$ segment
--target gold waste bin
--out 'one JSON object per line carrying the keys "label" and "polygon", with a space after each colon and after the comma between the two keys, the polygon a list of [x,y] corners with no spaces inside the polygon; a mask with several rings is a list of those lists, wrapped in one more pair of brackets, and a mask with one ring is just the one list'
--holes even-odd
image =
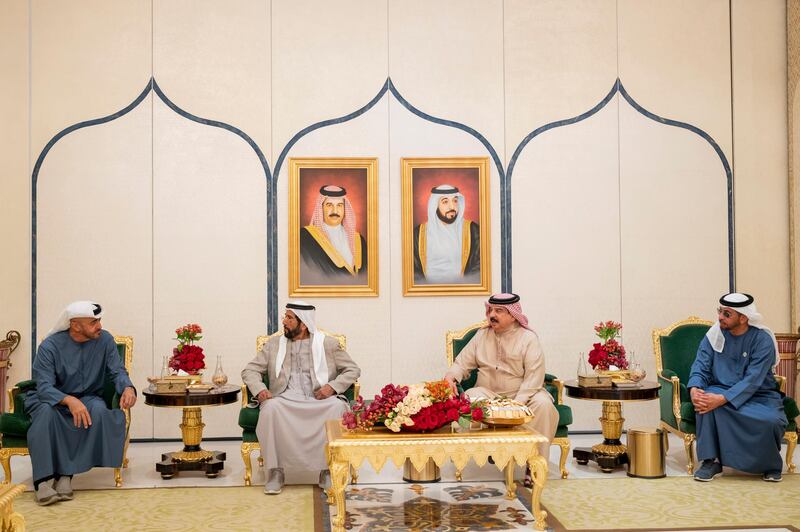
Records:
{"label": "gold waste bin", "polygon": [[628,476],[640,478],[662,478],[666,476],[665,469],[665,458],[668,447],[667,433],[661,429],[650,427],[635,427],[627,429]]}
{"label": "gold waste bin", "polygon": [[409,458],[405,460],[403,472],[403,480],[407,482],[424,483],[437,482],[441,480],[440,469],[435,463],[432,458],[429,458],[421,471],[417,471]]}

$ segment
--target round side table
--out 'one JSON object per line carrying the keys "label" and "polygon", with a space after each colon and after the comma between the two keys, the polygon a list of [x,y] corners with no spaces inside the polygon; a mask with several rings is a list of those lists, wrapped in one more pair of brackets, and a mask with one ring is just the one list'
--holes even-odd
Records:
{"label": "round side table", "polygon": [[610,473],[615,468],[628,463],[627,447],[620,440],[625,419],[622,415],[622,402],[629,401],[646,401],[658,399],[658,391],[661,384],[650,381],[642,381],[635,387],[581,387],[575,379],[563,382],[568,396],[576,399],[602,401],[602,414],[600,418],[602,432],[604,439],[602,443],[596,444],[590,448],[576,448],[572,453],[578,464],[585,465],[590,460],[596,462],[603,472]]}
{"label": "round side table", "polygon": [[202,421],[202,407],[219,406],[236,402],[240,387],[232,385],[227,385],[206,393],[191,393],[187,392],[180,394],[157,393],[148,389],[144,390],[145,404],[156,407],[170,407],[183,409],[181,428],[182,438],[184,446],[182,450],[162,454],[162,460],[156,464],[156,469],[164,479],[170,479],[181,470],[201,470],[210,478],[215,478],[223,468],[226,457],[225,452],[204,450],[200,447],[204,425]]}

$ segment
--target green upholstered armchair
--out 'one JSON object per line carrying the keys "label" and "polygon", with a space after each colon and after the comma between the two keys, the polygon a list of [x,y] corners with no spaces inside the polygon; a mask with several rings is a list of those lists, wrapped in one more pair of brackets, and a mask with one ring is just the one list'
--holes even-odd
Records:
{"label": "green upholstered armchair", "polygon": [[[241,453],[245,468],[244,482],[246,486],[251,486],[252,469],[251,455],[253,451],[261,449],[255,431],[259,415],[259,408],[248,408],[247,404],[251,401],[252,395],[246,385],[242,383],[242,407],[239,414],[238,423],[243,430],[241,449]],[[279,331],[270,335],[258,336],[256,340],[256,353],[260,352],[263,347],[271,338],[281,336],[284,331]],[[344,392],[345,397],[352,402],[360,393],[360,384],[356,382]],[[325,334],[338,339],[340,348],[346,351],[346,336],[319,330]],[[263,379],[264,384],[269,387],[269,377],[265,372]],[[259,455],[258,460],[259,466],[263,468],[263,458]],[[353,484],[357,479],[357,473],[352,470]]]}
{"label": "green upholstered armchair", "polygon": [[[653,329],[652,336],[658,381],[661,385],[659,392],[661,428],[674,433],[683,439],[687,458],[687,470],[690,475],[694,473],[695,461],[693,446],[696,438],[695,411],[685,384],[688,380],[700,343],[713,322],[694,317],[690,317],[662,329]],[[793,453],[797,443],[797,422],[798,408],[796,403],[791,397],[784,397],[784,409],[789,422],[784,438],[787,443],[786,463],[788,472],[794,472]],[[782,390],[785,384],[782,377],[776,376]]]}
{"label": "green upholstered armchair", "polygon": [[[36,387],[35,380],[20,381],[14,388],[8,390],[9,398],[9,412],[0,415],[0,441],[3,445],[0,449],[0,459],[5,475],[3,484],[9,484],[11,479],[10,457],[16,455],[23,456],[28,454],[27,432],[31,424],[31,417],[25,412],[24,401],[24,392]],[[131,375],[133,354],[133,338],[129,336],[114,336],[120,357],[128,374]],[[115,391],[114,383],[109,379],[105,379],[103,397],[108,408],[113,409],[119,408],[119,396]],[[129,409],[123,409],[126,419],[126,436],[124,446],[122,468],[128,468],[127,450],[130,438],[129,430],[131,417]],[[115,487],[120,487],[122,483],[121,476],[121,468],[114,468]]]}
{"label": "green upholstered armchair", "polygon": [[[545,374],[545,388],[553,397],[559,416],[559,420],[555,437],[552,442],[553,445],[558,445],[561,449],[559,466],[562,478],[567,478],[566,461],[570,447],[568,436],[568,427],[573,421],[571,408],[563,403],[563,383],[553,375]],[[446,336],[446,348],[448,360],[448,366],[452,365],[455,359],[461,351],[469,342],[480,328],[487,325],[486,320],[459,331],[447,331]],[[459,383],[459,391],[463,392],[475,386],[478,373],[477,369]]]}

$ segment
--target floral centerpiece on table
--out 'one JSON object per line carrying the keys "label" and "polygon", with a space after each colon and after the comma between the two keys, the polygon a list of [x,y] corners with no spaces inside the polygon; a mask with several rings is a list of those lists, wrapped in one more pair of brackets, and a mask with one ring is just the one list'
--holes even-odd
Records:
{"label": "floral centerpiece on table", "polygon": [[602,341],[602,343],[594,343],[593,348],[589,353],[588,361],[594,369],[607,371],[623,370],[628,368],[628,362],[626,358],[626,352],[624,346],[616,340],[622,328],[622,324],[613,321],[599,322],[594,328],[597,335]]}
{"label": "floral centerpiece on table", "polygon": [[481,421],[486,415],[485,401],[470,402],[466,394],[455,396],[447,382],[443,380],[405,386],[386,385],[370,404],[366,404],[360,395],[352,407],[352,411],[344,414],[342,418],[342,425],[349,430],[368,430],[377,425],[384,425],[394,432],[398,432],[402,430],[419,432],[437,429],[454,421],[466,427],[473,421]]}
{"label": "floral centerpiece on table", "polygon": [[169,361],[169,367],[177,372],[181,370],[188,374],[197,375],[205,366],[203,349],[193,343],[203,338],[201,337],[202,329],[199,324],[187,324],[175,330],[179,344],[173,349],[173,353]]}

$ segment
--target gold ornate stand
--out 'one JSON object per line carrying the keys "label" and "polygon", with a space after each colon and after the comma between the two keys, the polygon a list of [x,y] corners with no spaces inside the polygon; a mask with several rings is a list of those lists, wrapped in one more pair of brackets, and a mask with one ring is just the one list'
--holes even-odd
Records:
{"label": "gold ornate stand", "polygon": [[584,465],[590,460],[597,462],[603,472],[610,472],[616,467],[627,463],[628,459],[626,446],[620,440],[625,419],[622,415],[622,406],[620,401],[602,401],[602,413],[600,418],[602,433],[604,438],[603,442],[592,446],[590,451],[586,449],[578,448],[574,450],[574,457],[578,463]]}
{"label": "gold ornate stand", "polygon": [[548,470],[547,459],[538,455],[538,445],[548,441],[545,437],[537,433],[517,427],[506,429],[473,431],[456,433],[443,431],[421,434],[401,433],[379,430],[361,433],[344,432],[338,420],[329,420],[326,424],[327,438],[326,453],[331,474],[332,486],[328,492],[329,504],[336,504],[336,515],[333,520],[333,532],[344,532],[346,509],[345,490],[351,468],[358,469],[366,459],[378,473],[389,459],[400,469],[408,459],[417,471],[423,470],[431,459],[439,468],[447,460],[454,462],[458,476],[471,458],[480,466],[486,465],[489,456],[493,457],[496,466],[505,471],[506,497],[512,500],[515,496],[514,467],[516,463],[529,465],[534,482],[531,507],[537,530],[545,530],[547,512],[541,509],[540,501]]}
{"label": "gold ornate stand", "polygon": [[156,464],[156,469],[161,475],[163,479],[170,479],[180,470],[203,470],[208,478],[215,478],[223,468],[226,456],[225,452],[203,450],[200,446],[204,425],[202,421],[202,412],[200,407],[183,407],[182,423],[180,425],[184,450],[162,454],[162,461]]}

